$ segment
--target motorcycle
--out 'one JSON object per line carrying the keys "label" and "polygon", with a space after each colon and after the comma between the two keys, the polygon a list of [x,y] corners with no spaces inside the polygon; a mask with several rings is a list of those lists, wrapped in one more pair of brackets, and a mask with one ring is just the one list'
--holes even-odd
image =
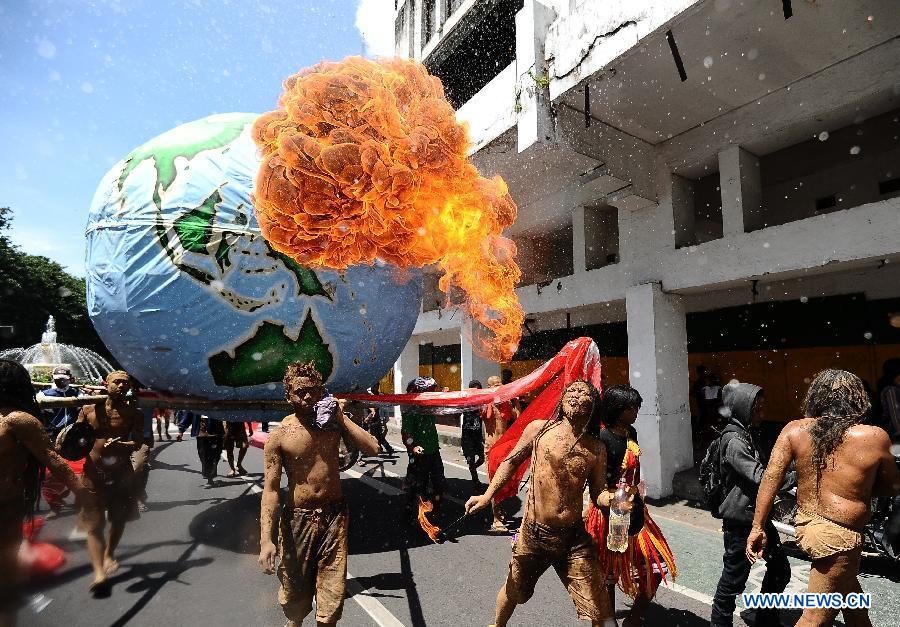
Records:
{"label": "motorcycle", "polygon": [[[874,497],[871,502],[871,516],[863,531],[863,553],[883,556],[900,564],[900,495],[892,497]],[[775,500],[771,513],[771,519],[776,529],[781,533],[792,537],[796,536],[794,521],[797,507],[796,496],[796,488],[779,492]],[[900,467],[900,444],[893,444],[892,449],[895,463]]]}

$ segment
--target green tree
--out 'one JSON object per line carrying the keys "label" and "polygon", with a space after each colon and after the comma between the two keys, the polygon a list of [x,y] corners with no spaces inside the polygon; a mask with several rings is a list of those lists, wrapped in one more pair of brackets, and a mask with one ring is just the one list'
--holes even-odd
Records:
{"label": "green tree", "polygon": [[85,281],[67,273],[62,266],[45,257],[27,254],[12,243],[8,235],[13,217],[11,207],[0,207],[0,326],[13,326],[13,334],[0,334],[0,348],[29,346],[39,341],[49,316],[55,316],[57,330],[61,342],[89,348],[110,359],[109,353],[97,334],[87,314]]}

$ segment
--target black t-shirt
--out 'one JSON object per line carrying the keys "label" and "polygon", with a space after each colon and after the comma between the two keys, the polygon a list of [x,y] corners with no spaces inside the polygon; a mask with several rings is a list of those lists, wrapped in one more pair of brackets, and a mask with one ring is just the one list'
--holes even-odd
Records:
{"label": "black t-shirt", "polygon": [[462,413],[462,429],[469,431],[476,431],[480,433],[482,428],[482,423],[479,409],[469,410]]}
{"label": "black t-shirt", "polygon": [[[622,471],[622,465],[627,449],[627,439],[630,438],[637,442],[637,433],[633,426],[627,426],[628,436],[622,436],[606,428],[600,429],[599,438],[607,448],[607,465],[606,478],[607,486],[614,487]],[[644,524],[644,504],[639,494],[635,495],[634,504],[631,515],[631,520],[629,528],[629,535],[636,535],[642,528]]]}

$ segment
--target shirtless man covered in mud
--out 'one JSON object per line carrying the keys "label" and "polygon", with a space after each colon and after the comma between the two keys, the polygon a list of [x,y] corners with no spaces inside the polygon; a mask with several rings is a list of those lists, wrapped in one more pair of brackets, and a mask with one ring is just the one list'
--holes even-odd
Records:
{"label": "shirtless man covered in mud", "polygon": [[[885,431],[878,427],[858,424],[870,409],[870,402],[863,383],[857,376],[843,370],[826,370],[819,373],[811,384],[803,404],[804,419],[790,422],[782,431],[776,443],[758,491],[753,526],[747,542],[747,555],[752,562],[762,555],[767,539],[762,525],[767,519],[777,491],[791,462],[795,462],[798,476],[796,527],[797,543],[812,559],[808,591],[814,593],[862,593],[857,577],[862,549],[862,533],[870,515],[870,505],[872,496],[891,496],[900,493],[900,475],[890,451],[890,441]],[[831,625],[838,612],[834,609],[806,609],[796,626]],[[866,609],[843,609],[843,620],[848,627],[871,624]]]}
{"label": "shirtless man covered in mud", "polygon": [[[83,480],[86,489],[94,498],[80,509],[78,521],[87,534],[87,545],[95,577],[88,589],[100,597],[108,593],[108,576],[117,571],[119,566],[113,555],[123,534],[126,522],[139,518],[138,501],[142,487],[135,474],[131,457],[144,443],[144,415],[132,403],[135,386],[131,377],[125,371],[115,371],[106,376],[107,400],[83,407],[77,421],[87,421],[95,430],[96,438],[93,448],[85,460]],[[109,522],[109,538],[105,539],[105,529],[107,517]]]}
{"label": "shirtless man covered in mud", "polygon": [[[261,536],[259,562],[264,573],[275,572],[277,555],[282,554],[278,574],[280,581],[279,600],[290,626],[299,626],[311,609],[314,596],[316,601],[316,620],[318,625],[334,625],[341,617],[346,587],[348,511],[342,496],[338,456],[340,438],[370,456],[378,453],[378,441],[344,415],[334,397],[326,397],[321,376],[312,364],[294,362],[288,366],[284,379],[285,395],[295,412],[282,421],[280,428],[271,432],[264,449],[264,490],[261,503]],[[282,468],[288,477],[288,499],[281,511],[277,549],[272,539],[273,524],[278,506]]]}
{"label": "shirtless man covered in mud", "polygon": [[566,388],[555,417],[551,420],[536,420],[527,426],[510,456],[501,463],[484,495],[471,497],[466,504],[466,512],[471,513],[489,505],[493,496],[512,476],[519,465],[532,456],[531,476],[528,499],[518,538],[514,547],[508,576],[497,597],[495,625],[505,627],[517,604],[526,603],[533,594],[536,583],[548,567],[552,566],[572,597],[581,619],[591,620],[594,626],[615,625],[612,607],[598,559],[596,547],[587,532],[582,517],[582,497],[586,483],[595,504],[606,488],[606,449],[597,437],[600,427],[600,399],[597,390],[587,382],[575,381]]}
{"label": "shirtless man covered in mud", "polygon": [[0,588],[0,626],[14,624],[15,605],[18,601],[19,583],[17,556],[23,536],[23,523],[26,515],[33,511],[40,489],[40,466],[45,467],[74,492],[79,502],[85,498],[81,483],[68,465],[53,448],[44,426],[37,417],[39,412],[29,374],[25,368],[16,362],[0,359],[0,572],[4,581]]}

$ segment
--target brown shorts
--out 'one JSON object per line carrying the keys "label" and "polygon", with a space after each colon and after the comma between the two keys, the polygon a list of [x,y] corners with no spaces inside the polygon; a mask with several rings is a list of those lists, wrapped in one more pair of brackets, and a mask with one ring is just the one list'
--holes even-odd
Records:
{"label": "brown shorts", "polygon": [[341,501],[322,508],[312,509],[283,509],[279,526],[279,550],[281,558],[278,574],[281,584],[278,597],[286,618],[299,624],[311,609],[314,596],[316,601],[316,620],[325,623],[335,622],[341,618],[346,586],[348,514],[346,504]]}
{"label": "brown shorts", "polygon": [[81,528],[88,530],[104,523],[103,513],[107,513],[110,521],[125,522],[137,520],[140,516],[138,506],[138,492],[139,487],[132,464],[127,460],[112,470],[102,470],[92,463],[86,464],[82,480],[84,487],[94,497],[90,506],[82,506],[79,512],[79,523]]}
{"label": "brown shorts", "polygon": [[536,582],[551,565],[567,589],[578,610],[579,618],[600,621],[613,617],[611,601],[607,593],[605,577],[601,570],[595,545],[581,521],[567,528],[555,528],[525,519],[522,524],[513,551],[506,588],[509,599],[521,604],[527,602],[533,594]]}
{"label": "brown shorts", "polygon": [[853,551],[859,549],[862,544],[862,535],[857,531],[825,518],[798,508],[795,518],[796,537],[798,546],[814,560],[829,557],[839,553]]}
{"label": "brown shorts", "polygon": [[246,430],[245,423],[241,422],[226,422],[225,429],[225,435],[223,441],[223,447],[227,447],[236,445],[241,448],[245,448],[249,446],[249,442]]}

